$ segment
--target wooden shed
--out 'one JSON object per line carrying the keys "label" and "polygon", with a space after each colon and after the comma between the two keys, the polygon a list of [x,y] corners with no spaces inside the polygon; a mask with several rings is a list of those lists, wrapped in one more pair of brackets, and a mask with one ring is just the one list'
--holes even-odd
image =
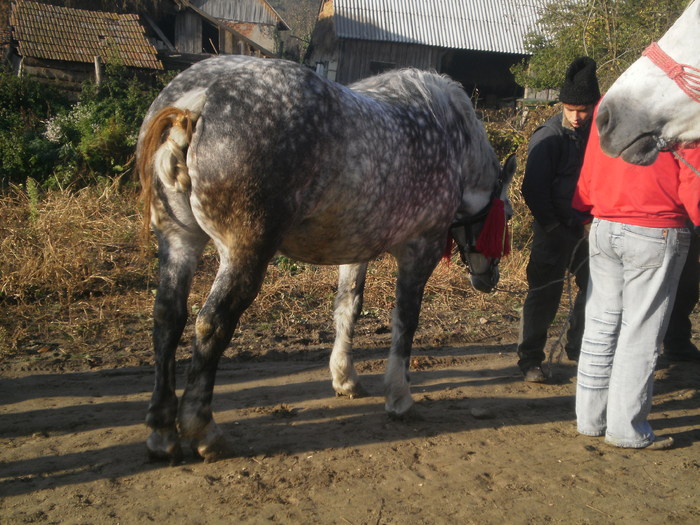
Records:
{"label": "wooden shed", "polygon": [[525,48],[525,36],[534,29],[547,0],[385,0],[378,2],[371,0],[322,0],[306,61],[321,74],[344,84],[393,68],[416,67],[448,74],[463,84],[468,93],[489,103],[500,104],[522,96],[523,90],[515,81],[510,68],[530,55]]}
{"label": "wooden shed", "polygon": [[167,68],[183,68],[194,62],[215,54],[238,54],[267,57],[277,57],[280,53],[280,32],[288,29],[287,24],[265,0],[172,0],[174,14],[156,20],[144,15],[145,20],[156,36],[154,40],[161,56]]}

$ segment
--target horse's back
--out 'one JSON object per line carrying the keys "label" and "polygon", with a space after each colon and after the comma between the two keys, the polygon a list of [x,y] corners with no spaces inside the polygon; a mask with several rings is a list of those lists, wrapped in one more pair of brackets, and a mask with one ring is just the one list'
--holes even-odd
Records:
{"label": "horse's back", "polygon": [[[190,147],[190,161],[200,171],[210,165],[220,172],[225,168],[262,163],[261,170],[266,168],[265,164],[274,161],[280,163],[285,157],[290,166],[308,156],[308,150],[316,144],[323,127],[322,117],[330,111],[328,105],[333,103],[333,96],[328,95],[333,86],[309,69],[293,62],[232,55],[228,55],[199,62],[176,77],[160,94],[149,111],[144,126],[155,112],[166,106],[178,106],[193,93],[202,93],[204,99]],[[226,166],[216,166],[217,161],[224,160]]]}

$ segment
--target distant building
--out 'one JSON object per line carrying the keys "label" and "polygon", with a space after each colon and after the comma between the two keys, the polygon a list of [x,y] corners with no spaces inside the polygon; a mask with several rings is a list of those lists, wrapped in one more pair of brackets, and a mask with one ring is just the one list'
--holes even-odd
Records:
{"label": "distant building", "polygon": [[530,55],[525,48],[525,36],[536,29],[541,11],[550,0],[322,0],[306,61],[321,74],[344,84],[394,68],[415,67],[444,73],[459,81],[472,96],[491,103],[506,103],[523,96],[523,89],[515,81],[510,68]]}
{"label": "distant building", "polygon": [[9,30],[0,32],[0,43],[6,59],[17,72],[57,84],[67,89],[78,89],[86,79],[99,79],[104,63],[114,63],[140,71],[152,71],[166,69],[182,69],[195,62],[216,54],[240,54],[270,57],[278,56],[279,32],[287,30],[288,26],[266,0],[172,0],[172,7],[157,21],[145,13],[123,14],[91,10],[75,9],[28,0],[18,0],[12,7]]}

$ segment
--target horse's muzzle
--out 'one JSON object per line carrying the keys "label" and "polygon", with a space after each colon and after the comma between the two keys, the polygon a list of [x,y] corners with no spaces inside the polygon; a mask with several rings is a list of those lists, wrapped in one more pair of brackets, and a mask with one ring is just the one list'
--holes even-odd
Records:
{"label": "horse's muzzle", "polygon": [[596,118],[596,123],[600,136],[600,146],[605,154],[612,157],[620,157],[628,163],[646,166],[652,164],[656,159],[660,149],[658,142],[659,131],[656,124],[646,121],[631,121],[631,119],[621,119],[620,114],[625,115],[625,110],[621,109],[614,99],[607,97],[601,103]]}
{"label": "horse's muzzle", "polygon": [[490,271],[482,273],[469,275],[473,287],[477,290],[484,293],[491,293],[497,285],[500,277],[500,273],[497,265],[493,265]]}

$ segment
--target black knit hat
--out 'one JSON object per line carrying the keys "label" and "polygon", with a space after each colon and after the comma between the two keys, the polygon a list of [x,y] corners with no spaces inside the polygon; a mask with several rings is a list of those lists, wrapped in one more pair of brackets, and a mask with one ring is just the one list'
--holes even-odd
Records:
{"label": "black knit hat", "polygon": [[559,95],[559,99],[562,103],[574,105],[588,105],[597,103],[601,95],[599,89],[596,73],[596,62],[590,57],[583,56],[575,59],[569,66],[567,70],[565,79]]}

